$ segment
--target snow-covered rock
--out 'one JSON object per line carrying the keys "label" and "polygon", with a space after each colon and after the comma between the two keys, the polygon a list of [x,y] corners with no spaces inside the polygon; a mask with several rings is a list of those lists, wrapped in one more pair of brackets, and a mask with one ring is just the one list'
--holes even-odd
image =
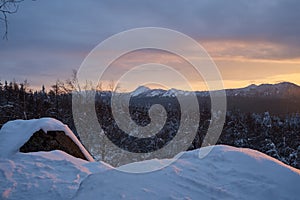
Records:
{"label": "snow-covered rock", "polygon": [[83,146],[71,130],[65,125],[59,121],[52,118],[40,118],[42,119],[24,120],[17,120],[11,121],[5,124],[0,131],[0,157],[4,157],[8,158],[13,155],[17,153],[22,146],[29,140],[32,135],[42,129],[46,134],[48,131],[62,131],[78,146],[82,153],[88,161],[94,161],[92,157]]}

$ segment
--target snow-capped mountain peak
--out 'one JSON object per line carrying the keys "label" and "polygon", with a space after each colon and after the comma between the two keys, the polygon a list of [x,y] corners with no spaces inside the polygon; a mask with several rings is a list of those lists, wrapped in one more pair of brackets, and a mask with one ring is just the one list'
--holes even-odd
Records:
{"label": "snow-capped mountain peak", "polygon": [[140,86],[137,88],[132,92],[131,91],[131,96],[135,97],[140,95],[144,93],[146,93],[150,91],[151,91],[151,89],[145,86]]}

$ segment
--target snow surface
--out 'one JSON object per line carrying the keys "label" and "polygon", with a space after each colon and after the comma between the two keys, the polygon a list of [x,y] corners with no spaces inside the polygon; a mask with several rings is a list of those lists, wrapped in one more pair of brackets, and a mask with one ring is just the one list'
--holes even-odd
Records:
{"label": "snow surface", "polygon": [[[169,166],[159,171],[143,174],[131,174],[122,172],[115,170],[110,170],[104,173],[92,174],[83,181],[74,199],[92,199],[96,197],[104,197],[101,199],[240,199],[253,199],[257,200],[264,199],[285,199],[294,200],[299,199],[300,195],[299,187],[300,183],[300,171],[284,164],[266,155],[256,151],[248,149],[240,149],[228,146],[223,146],[215,146],[209,155],[203,159],[199,159],[199,154],[203,149],[184,153],[179,159]],[[161,160],[153,160],[149,161],[144,161],[146,165],[155,165],[162,162]]]}
{"label": "snow surface", "polygon": [[[98,199],[240,199],[253,199],[257,200],[266,199],[279,199],[298,200],[300,196],[300,170],[288,166],[262,153],[252,150],[219,145],[182,153],[180,158],[167,167],[155,172],[140,174],[122,172],[102,162],[88,162],[59,151],[27,153],[16,152],[16,148],[29,136],[23,136],[19,133],[25,133],[29,130],[42,127],[44,131],[60,127],[61,123],[52,119],[40,120],[41,125],[32,121],[31,126],[27,125],[23,127],[24,123],[20,121],[16,121],[6,124],[0,132],[1,143],[0,147],[1,155],[7,155],[0,157],[0,199],[75,199],[79,200]],[[137,168],[163,164],[166,160],[154,160],[128,164],[132,168]],[[212,147],[211,152],[205,157],[200,159],[198,155]],[[5,141],[10,144],[4,145]]]}
{"label": "snow surface", "polygon": [[100,172],[109,169],[109,166],[103,163],[89,162],[72,156],[62,151],[55,150],[57,151],[45,152],[23,153],[18,153],[8,158],[0,158],[0,199],[15,199],[13,200],[29,199],[50,200],[71,199],[76,193],[82,180],[92,173]]}
{"label": "snow surface", "polygon": [[67,136],[71,138],[74,142],[80,149],[85,156],[89,161],[95,161],[92,157],[83,146],[74,134],[68,127],[68,126],[55,119],[51,118],[40,118],[42,119],[22,120],[17,120],[11,121],[5,124],[0,131],[0,157],[8,157],[18,152],[20,148],[27,142],[34,133],[42,129],[46,133],[49,131],[64,131]]}

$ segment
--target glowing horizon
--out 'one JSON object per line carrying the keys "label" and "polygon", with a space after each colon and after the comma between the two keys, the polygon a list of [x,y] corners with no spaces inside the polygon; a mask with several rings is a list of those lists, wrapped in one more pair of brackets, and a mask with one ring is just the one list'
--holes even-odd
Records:
{"label": "glowing horizon", "polygon": [[[56,0],[47,2],[33,1],[21,3],[18,12],[13,15],[9,16],[9,30],[8,41],[0,40],[1,82],[15,80],[21,82],[27,79],[32,89],[39,91],[44,84],[47,90],[59,79],[63,81],[71,77],[73,69],[78,70],[81,64],[90,51],[98,44],[113,35],[133,28],[150,27],[162,27],[172,29],[184,33],[200,43],[209,54],[218,67],[224,83],[224,88],[239,88],[254,84],[286,82],[291,82],[300,85],[300,31],[298,24],[300,15],[298,10],[300,1],[293,0],[288,4],[279,0],[269,1],[260,1],[225,3],[221,1],[198,1],[188,4],[181,1],[167,1],[158,3],[134,1],[130,3],[106,1],[88,1],[82,4],[80,0],[75,0],[65,8],[63,2]],[[112,68],[103,80],[104,89],[109,84],[110,80],[118,81],[115,76],[125,71],[128,67],[143,63],[159,63],[174,67],[178,72],[188,77],[192,86],[197,90],[205,90],[206,86],[193,70],[188,68],[188,64],[178,57],[157,52],[146,51],[125,56],[114,63]],[[169,80],[178,89],[186,89],[176,80],[168,78],[168,73],[160,71],[158,75],[163,79]],[[126,84],[125,90],[130,91],[139,86],[133,84]],[[89,15],[78,15],[77,11],[79,7]],[[220,9],[224,12],[215,12]],[[175,43],[175,45],[186,45]]]}

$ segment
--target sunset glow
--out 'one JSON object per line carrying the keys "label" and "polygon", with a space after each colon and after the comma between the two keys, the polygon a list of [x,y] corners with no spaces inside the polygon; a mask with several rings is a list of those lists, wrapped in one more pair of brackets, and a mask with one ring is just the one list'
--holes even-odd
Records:
{"label": "sunset glow", "polygon": [[[300,85],[300,72],[299,15],[297,1],[286,3],[282,1],[266,1],[250,2],[242,1],[234,4],[226,4],[222,1],[210,2],[199,1],[188,4],[179,1],[173,4],[171,10],[168,1],[159,4],[136,2],[130,6],[125,3],[109,1],[97,2],[90,1],[80,7],[82,11],[89,14],[80,17],[77,12],[77,3],[72,3],[65,8],[62,2],[29,2],[21,4],[18,14],[10,16],[8,40],[0,40],[0,47],[1,72],[0,80],[15,80],[20,81],[28,80],[32,88],[39,90],[43,84],[48,88],[58,79],[62,81],[70,78],[73,69],[78,70],[86,57],[93,48],[106,39],[113,35],[133,28],[148,27],[163,27],[178,31],[189,36],[199,43],[208,53],[216,64],[223,78],[225,88],[234,88],[246,86],[250,84],[273,83],[288,81]],[[159,52],[145,51],[143,52],[133,52],[114,62],[103,80],[103,86],[108,85],[111,80],[117,82],[114,76],[123,73],[128,67],[148,63],[158,63],[167,65],[172,67],[189,78],[192,86],[198,90],[206,90],[205,84],[200,77],[195,74],[191,66],[178,56]],[[187,89],[166,74],[161,71],[160,76],[176,85],[178,89]],[[131,87],[123,89],[129,91],[134,89],[138,86],[133,81]],[[102,52],[100,56],[105,57],[108,52]],[[174,41],[174,45],[185,46]],[[149,6],[155,8],[149,10]]]}

